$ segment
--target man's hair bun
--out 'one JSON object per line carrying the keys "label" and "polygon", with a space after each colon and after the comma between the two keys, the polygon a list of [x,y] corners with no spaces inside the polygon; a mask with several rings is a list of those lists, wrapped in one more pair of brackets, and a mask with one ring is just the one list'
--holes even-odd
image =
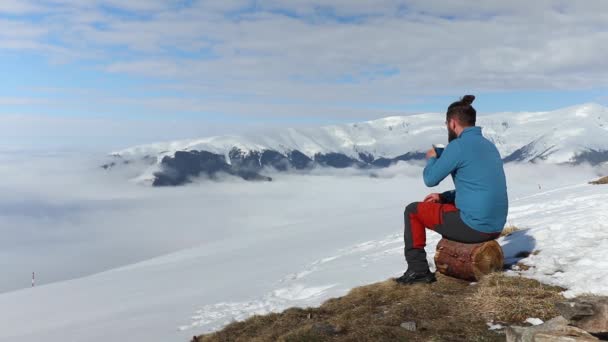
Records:
{"label": "man's hair bun", "polygon": [[452,103],[448,108],[446,115],[446,119],[454,118],[458,120],[463,126],[475,126],[476,118],[476,111],[471,104],[472,104],[475,99],[475,95],[465,95],[458,101]]}
{"label": "man's hair bun", "polygon": [[466,105],[470,105],[474,102],[475,98],[475,96],[473,95],[466,95],[461,99],[461,103],[465,104]]}

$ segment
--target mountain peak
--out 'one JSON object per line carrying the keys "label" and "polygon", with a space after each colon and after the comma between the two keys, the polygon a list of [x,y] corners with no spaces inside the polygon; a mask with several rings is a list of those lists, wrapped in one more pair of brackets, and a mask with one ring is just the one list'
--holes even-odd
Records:
{"label": "mountain peak", "polygon": [[608,107],[603,106],[600,104],[594,102],[582,103],[584,104],[575,105],[553,111],[559,113],[568,113],[573,114],[577,117],[586,117],[590,115],[597,114],[603,115],[608,113]]}

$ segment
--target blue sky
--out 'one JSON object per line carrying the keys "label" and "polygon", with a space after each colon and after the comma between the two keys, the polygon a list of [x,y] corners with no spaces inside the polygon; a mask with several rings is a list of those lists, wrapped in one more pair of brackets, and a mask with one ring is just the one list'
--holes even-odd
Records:
{"label": "blue sky", "polygon": [[89,145],[141,143],[155,139],[172,139],[243,131],[259,127],[313,125],[373,119],[385,116],[422,112],[442,112],[449,103],[468,92],[476,95],[478,112],[549,110],[589,102],[608,105],[608,55],[602,47],[608,44],[608,25],[602,16],[608,9],[605,1],[570,2],[562,1],[525,2],[413,1],[381,0],[373,1],[237,0],[221,1],[137,0],[4,0],[0,6],[0,69],[4,82],[0,83],[0,121],[8,132],[2,142],[16,147],[35,140],[37,146],[59,140],[63,146],[78,145],[90,136]]}

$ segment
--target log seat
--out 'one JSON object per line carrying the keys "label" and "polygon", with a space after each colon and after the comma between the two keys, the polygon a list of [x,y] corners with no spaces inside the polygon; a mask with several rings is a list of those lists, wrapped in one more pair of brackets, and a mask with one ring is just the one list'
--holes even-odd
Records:
{"label": "log seat", "polygon": [[484,275],[503,269],[504,257],[502,249],[498,243],[494,240],[482,243],[470,244],[462,243],[449,240],[443,238],[437,245],[436,253],[434,259],[437,271],[445,275],[469,281],[477,281]]}

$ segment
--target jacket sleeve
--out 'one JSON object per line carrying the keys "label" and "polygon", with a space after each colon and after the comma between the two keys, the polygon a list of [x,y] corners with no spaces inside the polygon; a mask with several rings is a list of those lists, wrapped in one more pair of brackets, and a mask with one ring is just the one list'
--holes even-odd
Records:
{"label": "jacket sleeve", "polygon": [[442,203],[455,203],[455,199],[456,195],[455,190],[449,190],[451,191],[447,191],[440,194],[440,196]]}
{"label": "jacket sleeve", "polygon": [[460,147],[457,140],[447,145],[440,158],[429,158],[423,172],[424,184],[429,187],[433,187],[437,185],[460,165],[461,159]]}

